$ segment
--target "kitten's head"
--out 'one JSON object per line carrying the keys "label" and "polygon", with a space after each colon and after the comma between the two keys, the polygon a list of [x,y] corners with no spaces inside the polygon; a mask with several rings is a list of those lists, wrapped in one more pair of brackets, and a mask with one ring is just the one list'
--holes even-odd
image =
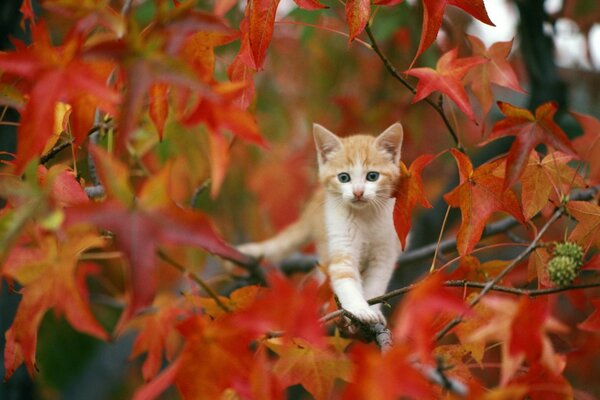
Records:
{"label": "kitten's head", "polygon": [[401,124],[395,123],[378,136],[358,135],[341,138],[320,125],[314,123],[313,132],[318,155],[319,173],[319,179],[327,191],[339,197],[342,202],[354,208],[362,208],[372,205],[381,205],[385,199],[389,199],[393,194],[398,179],[400,175],[400,156],[403,137],[403,129]]}

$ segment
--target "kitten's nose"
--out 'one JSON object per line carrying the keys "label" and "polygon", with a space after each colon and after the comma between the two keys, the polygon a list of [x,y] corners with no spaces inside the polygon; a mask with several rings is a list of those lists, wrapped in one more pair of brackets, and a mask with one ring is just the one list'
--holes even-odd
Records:
{"label": "kitten's nose", "polygon": [[362,197],[364,193],[364,190],[362,189],[354,189],[353,192],[354,195],[357,200],[360,200]]}

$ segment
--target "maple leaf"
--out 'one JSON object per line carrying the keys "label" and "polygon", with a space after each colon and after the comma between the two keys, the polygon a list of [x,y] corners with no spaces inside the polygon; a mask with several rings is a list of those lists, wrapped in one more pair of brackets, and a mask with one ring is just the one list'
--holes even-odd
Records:
{"label": "maple leaf", "polygon": [[225,389],[234,389],[237,393],[248,394],[252,392],[251,383],[251,374],[255,369],[255,362],[265,362],[264,358],[255,358],[251,350],[251,343],[257,336],[258,332],[248,328],[237,326],[232,318],[233,314],[210,322],[205,317],[198,315],[192,316],[181,323],[178,328],[185,340],[184,346],[177,359],[164,370],[153,380],[136,392],[134,400],[154,399],[173,383],[183,398],[198,399],[211,399],[220,398]]}
{"label": "maple leaf", "polygon": [[569,193],[571,188],[581,187],[585,187],[585,182],[575,169],[571,168],[567,164],[573,157],[569,155],[558,152],[554,152],[547,155],[541,161],[536,151],[533,151],[525,168],[521,177],[522,189],[521,193],[524,215],[527,220],[531,219],[535,215],[548,203],[552,189],[555,189],[556,194]]}
{"label": "maple leaf", "polygon": [[498,106],[506,118],[496,123],[486,143],[497,138],[511,135],[516,137],[508,153],[504,186],[506,188],[512,186],[521,176],[526,166],[530,154],[536,146],[543,143],[573,157],[577,157],[575,150],[566,135],[553,119],[558,107],[555,102],[547,102],[537,107],[534,115],[529,110],[517,107],[505,102],[498,102]]}
{"label": "maple leaf", "polygon": [[159,246],[167,243],[199,247],[211,253],[234,261],[245,262],[247,258],[225,242],[217,233],[208,217],[201,213],[183,209],[175,205],[165,193],[164,187],[168,177],[166,170],[149,179],[140,187],[137,201],[131,194],[127,174],[112,182],[114,176],[118,176],[115,171],[126,171],[126,167],[106,153],[94,148],[95,158],[104,160],[97,165],[100,178],[109,195],[109,199],[100,203],[91,203],[80,205],[66,209],[66,225],[85,222],[114,233],[117,245],[125,254],[130,263],[130,274],[131,296],[129,304],[122,314],[117,331],[140,309],[151,304],[157,285],[155,254]]}
{"label": "maple leaf", "polygon": [[467,313],[469,310],[460,297],[455,295],[450,289],[443,287],[443,276],[440,272],[428,276],[416,285],[414,289],[410,291],[403,303],[399,315],[395,318],[396,324],[393,332],[396,340],[409,340],[413,342],[423,362],[432,362],[432,352],[434,345],[435,335],[439,327],[440,313],[445,315]]}
{"label": "maple leaf", "polygon": [[33,44],[26,48],[21,46],[15,51],[0,54],[0,68],[6,74],[10,74],[26,81],[29,86],[28,90],[29,100],[21,112],[21,122],[18,129],[19,138],[15,163],[16,168],[19,173],[30,159],[41,154],[48,139],[52,136],[55,118],[55,105],[60,101],[71,104],[73,108],[73,115],[80,117],[74,122],[73,131],[74,141],[76,145],[81,143],[86,137],[91,125],[83,123],[79,119],[92,120],[95,108],[83,108],[81,101],[82,96],[92,96],[96,107],[113,114],[120,99],[119,94],[106,85],[106,76],[98,71],[98,66],[107,64],[85,60],[83,46],[85,38],[84,33],[74,30],[68,33],[62,46],[52,46],[45,24],[41,23],[33,30]]}
{"label": "maple leaf", "polygon": [[600,158],[592,156],[600,153],[600,121],[594,117],[589,115],[573,112],[571,113],[581,126],[584,132],[583,135],[578,137],[573,140],[573,145],[580,157],[589,164],[589,178],[596,183],[600,181]]}
{"label": "maple leaf", "polygon": [[426,380],[421,372],[415,369],[415,364],[412,358],[413,350],[402,344],[397,343],[389,350],[382,354],[378,348],[361,343],[357,343],[351,348],[350,356],[354,365],[354,370],[350,382],[345,388],[341,396],[341,400],[365,400],[369,399],[388,400],[395,400],[399,398],[408,396],[417,399],[431,399],[436,398],[430,384]]}
{"label": "maple leaf", "polygon": [[131,326],[137,328],[139,332],[135,340],[131,353],[130,358],[135,358],[143,353],[147,354],[142,367],[142,375],[145,380],[149,380],[157,375],[163,363],[163,353],[168,361],[172,361],[179,344],[177,326],[186,315],[187,311],[181,301],[181,298],[175,298],[172,296],[165,295],[156,298],[153,307],[154,312],[142,315],[132,321]]}
{"label": "maple leaf", "polygon": [[416,54],[411,64],[433,43],[442,24],[445,9],[447,5],[456,6],[482,22],[492,26],[496,26],[489,18],[483,0],[423,0],[423,22],[419,46]]}
{"label": "maple leaf", "polygon": [[568,328],[549,314],[547,300],[543,298],[532,298],[524,296],[518,300],[494,296],[482,298],[482,304],[493,311],[488,323],[473,332],[466,340],[472,342],[485,341],[483,342],[498,341],[502,345],[501,385],[506,385],[512,378],[526,359],[531,367],[541,365],[555,375],[560,373],[563,369],[565,364],[564,358],[555,353],[547,332],[565,333]]}
{"label": "maple leaf", "polygon": [[498,160],[481,166],[474,170],[470,160],[466,155],[455,149],[450,150],[457,162],[460,176],[460,184],[450,192],[444,195],[444,198],[449,205],[460,208],[462,220],[457,237],[457,247],[460,255],[469,254],[480,240],[486,222],[494,212],[502,211],[510,214],[524,224],[524,219],[515,193],[510,189],[504,190],[503,183],[504,179],[494,173],[504,160]]}
{"label": "maple leaf", "polygon": [[284,331],[283,339],[297,338],[305,340],[315,346],[322,348],[326,346],[324,328],[319,319],[322,303],[319,298],[319,286],[315,280],[309,280],[300,287],[296,287],[286,277],[274,272],[268,275],[269,288],[259,293],[253,303],[244,310],[237,313],[233,318],[237,326],[248,328],[264,334],[273,331]]}
{"label": "maple leaf", "polygon": [[512,41],[494,43],[489,49],[485,45],[478,37],[467,35],[474,56],[480,56],[484,58],[486,62],[479,64],[470,71],[466,78],[466,82],[471,85],[472,90],[482,107],[483,111],[483,116],[487,114],[491,108],[493,100],[493,96],[490,84],[494,84],[511,89],[520,93],[525,93],[519,84],[517,77],[513,69],[506,59],[510,53],[512,46]]}
{"label": "maple leaf", "polygon": [[370,12],[370,0],[347,0],[345,8],[346,14],[346,18],[349,28],[349,42],[353,41],[364,29],[369,20]]}
{"label": "maple leaf", "polygon": [[81,253],[91,248],[102,247],[105,241],[96,234],[91,232],[70,229],[66,233],[65,237],[60,239],[52,235],[45,235],[36,242],[15,247],[9,254],[2,270],[4,277],[18,282],[23,286],[21,290],[22,298],[11,326],[6,333],[6,344],[4,353],[6,376],[7,380],[23,361],[31,375],[35,369],[35,356],[37,344],[37,332],[44,316],[52,308],[57,315],[64,314],[66,319],[75,329],[103,340],[109,339],[106,333],[95,319],[89,307],[85,279],[94,269],[94,265],[78,266],[78,258]]}
{"label": "maple leaf", "polygon": [[293,339],[290,343],[284,344],[279,341],[273,340],[266,341],[265,345],[279,356],[271,371],[282,381],[284,386],[300,384],[317,400],[330,399],[337,379],[349,381],[352,367],[351,362],[344,353],[312,346],[310,342],[300,339]]}
{"label": "maple leaf", "polygon": [[406,74],[417,77],[419,80],[412,103],[419,101],[430,95],[433,91],[438,91],[446,95],[454,101],[460,110],[468,116],[472,121],[476,120],[467,94],[461,81],[466,74],[473,68],[481,63],[486,62],[484,58],[479,56],[475,57],[457,58],[458,54],[458,49],[454,48],[441,56],[437,62],[436,69],[428,68],[413,68],[405,71]]}
{"label": "maple leaf", "polygon": [[395,198],[396,200],[393,215],[394,226],[400,240],[404,249],[406,245],[406,239],[411,227],[411,218],[413,210],[417,204],[427,208],[432,208],[424,193],[421,174],[424,167],[428,165],[434,157],[433,155],[422,155],[413,161],[407,171],[403,163],[402,165],[402,174],[395,189]]}
{"label": "maple leaf", "polygon": [[567,204],[567,208],[570,214],[579,222],[570,235],[570,239],[580,244],[585,248],[593,244],[600,248],[600,206],[597,205],[590,202],[580,201],[569,201]]}

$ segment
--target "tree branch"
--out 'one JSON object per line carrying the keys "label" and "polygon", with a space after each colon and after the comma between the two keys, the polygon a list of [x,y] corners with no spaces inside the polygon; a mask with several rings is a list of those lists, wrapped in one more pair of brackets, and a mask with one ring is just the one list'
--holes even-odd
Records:
{"label": "tree branch", "polygon": [[[365,26],[365,30],[371,42],[371,46],[383,63],[390,74],[404,86],[414,94],[416,94],[416,89],[404,78],[400,74],[387,57],[383,53],[379,47],[370,28],[370,22]],[[455,143],[455,147],[464,154],[465,150],[456,132],[445,113],[441,103],[437,103],[427,97],[424,100],[439,114],[447,128]]]}

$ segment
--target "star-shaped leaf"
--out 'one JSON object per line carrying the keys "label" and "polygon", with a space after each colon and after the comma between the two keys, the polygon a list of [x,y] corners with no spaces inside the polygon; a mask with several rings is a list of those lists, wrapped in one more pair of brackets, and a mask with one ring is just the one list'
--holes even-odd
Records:
{"label": "star-shaped leaf", "polygon": [[466,78],[466,82],[471,85],[471,89],[477,98],[483,109],[483,115],[487,114],[491,108],[493,100],[493,96],[491,88],[491,84],[502,86],[513,90],[524,94],[524,92],[512,67],[507,60],[512,47],[512,41],[494,43],[491,47],[487,48],[483,42],[476,36],[466,35],[471,45],[473,55],[482,57],[487,61],[478,65],[471,70]]}
{"label": "star-shaped leaf", "polygon": [[589,179],[596,183],[600,182],[600,157],[593,156],[599,154],[600,154],[600,121],[593,116],[574,112],[571,113],[582,127],[584,132],[583,135],[578,137],[573,140],[573,145],[577,151],[582,160],[589,164]]}
{"label": "star-shaped leaf", "polygon": [[517,136],[508,153],[504,186],[505,188],[514,185],[522,174],[525,168],[531,152],[538,144],[544,144],[571,156],[577,157],[575,150],[563,130],[554,122],[553,117],[558,107],[555,102],[548,102],[541,105],[537,108],[534,115],[529,110],[517,107],[505,102],[498,102],[498,106],[506,118],[496,123],[493,128],[488,140],[493,140],[500,137],[509,136]]}
{"label": "star-shaped leaf", "polygon": [[394,224],[397,233],[403,248],[406,246],[406,239],[411,227],[411,219],[413,210],[417,204],[430,209],[432,206],[424,195],[423,186],[421,175],[423,168],[429,164],[434,157],[433,155],[422,155],[413,161],[408,170],[402,163],[402,174],[396,188],[395,196],[396,200],[393,216]]}
{"label": "star-shaped leaf", "polygon": [[504,178],[497,176],[497,169],[505,160],[498,160],[481,166],[474,170],[468,156],[452,148],[451,152],[457,162],[460,176],[460,184],[449,193],[445,194],[444,198],[449,205],[460,208],[462,220],[457,237],[457,244],[458,250],[461,255],[469,254],[480,240],[486,222],[494,212],[502,211],[511,214],[518,220],[524,223],[524,218],[517,198],[514,192],[510,189],[505,190],[503,186]]}
{"label": "star-shaped leaf", "polygon": [[51,235],[42,236],[38,242],[30,243],[15,247],[8,256],[2,271],[4,277],[18,282],[23,286],[21,290],[22,298],[13,322],[6,334],[6,345],[4,354],[6,378],[10,377],[17,367],[24,362],[31,375],[35,369],[35,356],[37,344],[37,333],[43,317],[52,308],[56,314],[64,314],[66,318],[75,329],[104,340],[108,339],[107,334],[94,317],[89,307],[85,282],[85,277],[92,272],[94,265],[80,266],[77,260],[81,253],[89,249],[103,246],[105,241],[93,232],[70,229],[61,239]]}
{"label": "star-shaped leaf", "polygon": [[463,77],[473,68],[478,65],[485,62],[485,58],[477,56],[477,57],[458,58],[458,49],[456,48],[447,52],[441,56],[436,65],[436,69],[428,68],[413,68],[404,72],[407,74],[419,78],[415,95],[412,102],[414,103],[423,99],[435,91],[445,94],[455,102],[459,109],[469,117],[473,122],[475,119],[474,114],[462,81]]}
{"label": "star-shaped leaf", "polygon": [[437,36],[439,30],[441,26],[446,6],[451,5],[460,8],[480,21],[492,26],[495,26],[488,16],[483,0],[423,0],[423,20],[420,43],[413,62],[433,43]]}
{"label": "star-shaped leaf", "polygon": [[600,248],[600,206],[591,202],[581,201],[569,201],[567,204],[567,208],[569,212],[579,223],[571,233],[570,238],[580,244],[585,248],[591,245],[594,245]]}

